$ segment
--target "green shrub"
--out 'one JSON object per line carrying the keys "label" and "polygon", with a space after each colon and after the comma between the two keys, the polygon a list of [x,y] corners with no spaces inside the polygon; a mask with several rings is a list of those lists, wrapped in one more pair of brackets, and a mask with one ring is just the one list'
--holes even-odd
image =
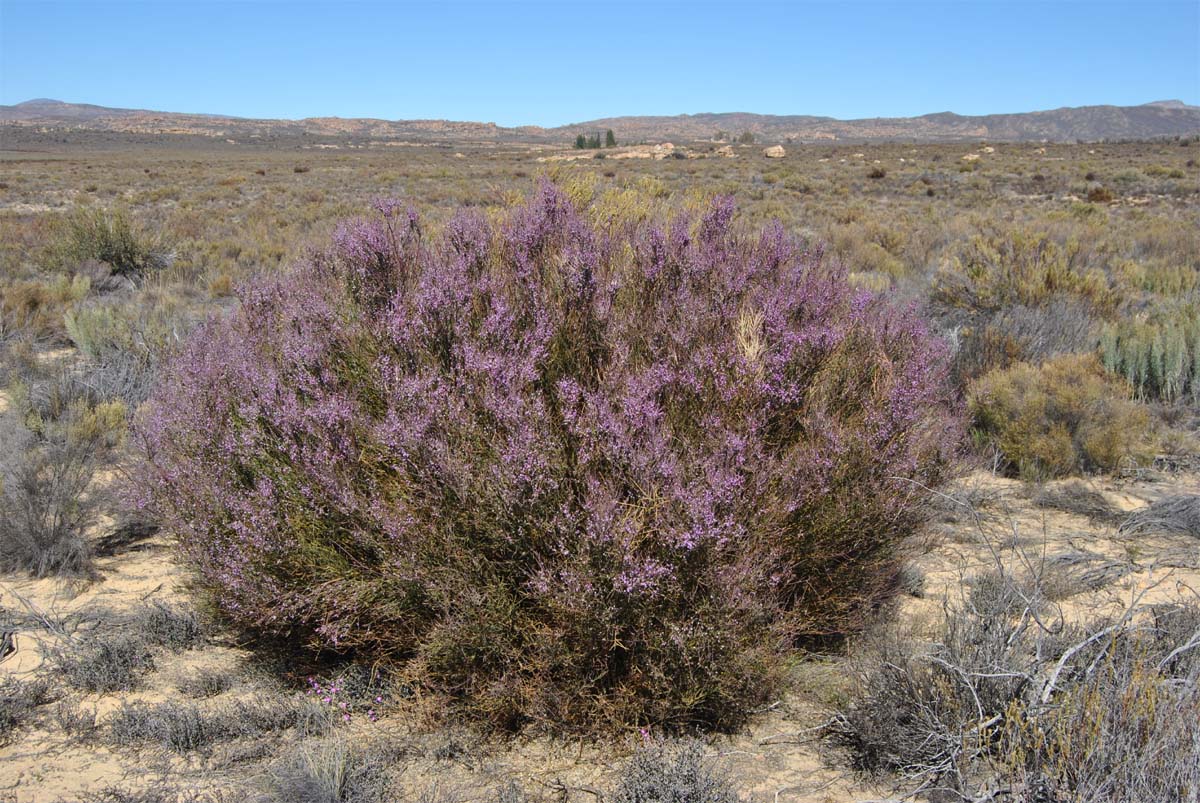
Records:
{"label": "green shrub", "polygon": [[1070,355],[1057,358],[1038,367],[1021,362],[1006,370],[994,372],[972,383],[968,394],[976,441],[996,448],[1012,472],[1028,479],[1059,477],[1083,471],[1115,471],[1130,460],[1141,466],[1150,461],[1154,452],[1150,415],[1143,405],[1130,400],[1130,387],[1123,381],[1106,373],[1094,356]]}
{"label": "green shrub", "polygon": [[108,210],[90,207],[77,207],[64,218],[52,251],[59,267],[70,270],[89,260],[94,260],[108,265],[114,275],[136,279],[150,271],[164,267],[170,262],[170,257],[154,239],[133,225],[125,211],[118,209]]}
{"label": "green shrub", "polygon": [[1162,312],[1149,319],[1125,320],[1106,326],[1101,339],[1101,355],[1106,369],[1125,378],[1131,385],[1139,398],[1176,402],[1184,400],[1200,404],[1200,307],[1191,304],[1169,312]]}

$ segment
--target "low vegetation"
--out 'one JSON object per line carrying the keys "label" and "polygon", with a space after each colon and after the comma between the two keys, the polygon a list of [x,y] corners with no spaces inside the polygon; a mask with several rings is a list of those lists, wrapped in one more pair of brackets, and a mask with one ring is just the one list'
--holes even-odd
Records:
{"label": "low vegetation", "polygon": [[161,651],[180,652],[200,645],[206,639],[203,623],[194,611],[156,601],[147,604],[124,616],[117,616],[103,612],[85,616],[81,622],[82,629],[68,644],[52,653],[51,657],[59,677],[69,686],[89,692],[105,693],[139,688],[144,676],[156,667],[155,654]]}
{"label": "low vegetation", "polygon": [[333,723],[327,712],[318,705],[302,698],[264,696],[253,701],[240,700],[203,707],[194,703],[167,702],[155,704],[137,702],[125,704],[106,720],[108,741],[114,745],[135,748],[153,746],[178,754],[186,754],[207,750],[217,743],[240,739],[252,739],[290,729],[297,729],[304,734],[321,734],[329,731]]}
{"label": "low vegetation", "polygon": [[[0,457],[0,569],[27,572],[38,578],[50,575],[86,576],[91,570],[91,548],[85,530],[95,522],[101,499],[89,493],[113,410],[90,408],[84,403],[73,403],[56,421],[35,420],[33,430],[20,423],[12,413],[0,416],[0,427],[6,450]],[[37,416],[31,407],[25,414]]]}
{"label": "low vegetation", "polygon": [[1087,486],[1083,481],[1075,480],[1053,487],[1041,487],[1033,498],[1034,504],[1041,508],[1056,510],[1084,517],[1100,525],[1120,523],[1122,517],[1119,511],[1107,500],[1103,494]]}
{"label": "low vegetation", "polygon": [[[1065,145],[790,144],[778,160],[750,148],[695,142],[665,160],[620,158],[626,149],[580,153],[465,146],[463,157],[437,147],[291,140],[247,145],[150,136],[132,149],[121,135],[61,131],[38,158],[5,155],[0,170],[0,570],[6,572],[0,620],[17,648],[0,691],[0,741],[24,755],[27,734],[70,751],[108,751],[121,766],[161,770],[77,797],[91,801],[486,801],[521,803],[566,798],[729,803],[759,793],[727,773],[738,752],[664,736],[754,727],[798,695],[820,708],[797,741],[832,736],[841,749],[824,755],[905,796],[949,800],[1162,800],[1195,797],[1198,622],[1186,575],[1166,580],[1184,599],[1110,610],[1101,601],[1162,571],[1193,571],[1200,504],[1172,472],[1196,470],[1200,216],[1195,140]],[[641,745],[630,762],[605,754],[603,780],[585,786],[499,774],[469,790],[412,783],[419,773],[490,772],[506,750],[497,730],[612,735]],[[993,571],[968,573],[940,619],[914,626],[891,610],[941,611],[945,577],[913,553],[941,537],[955,550],[981,549],[975,529],[1014,504],[1046,533],[1005,525]],[[111,581],[174,547],[177,538],[202,615],[152,583],[118,595]],[[425,746],[389,739],[413,719],[436,731]],[[131,598],[123,612],[87,607],[76,594]],[[837,680],[820,680],[804,655],[820,649]],[[938,485],[965,466],[975,466],[971,488]],[[1031,546],[1054,527],[1071,530],[1068,544]],[[1150,503],[1128,514],[1126,492]],[[24,671],[35,649],[47,662]]]}
{"label": "low vegetation", "polygon": [[304,745],[271,769],[268,784],[269,790],[261,803],[379,803],[388,801],[389,768],[396,764],[398,756],[384,747],[356,745],[344,737],[333,737]]}
{"label": "low vegetation", "polygon": [[38,708],[54,701],[55,697],[50,683],[46,679],[21,680],[11,677],[5,677],[0,683],[0,745],[6,744],[14,738],[19,730],[30,720]]}
{"label": "low vegetation", "polygon": [[738,803],[739,798],[733,783],[712,767],[706,759],[703,743],[694,741],[662,742],[645,745],[637,751],[625,767],[620,781],[610,798],[615,803],[647,803],[652,800],[661,803]]}
{"label": "low vegetation", "polygon": [[1173,494],[1164,497],[1133,513],[1121,524],[1121,532],[1131,536],[1159,533],[1179,534],[1200,538],[1200,495],[1190,494]]}
{"label": "low vegetation", "polygon": [[1152,606],[1135,605],[1118,614],[1081,625],[1067,625],[1046,592],[1057,579],[1048,565],[1046,574],[1019,578],[1000,569],[974,578],[961,603],[948,609],[937,642],[888,632],[869,644],[858,656],[859,673],[851,702],[832,729],[864,770],[889,772],[917,782],[920,791],[946,793],[963,800],[989,799],[1000,785],[1012,799],[1023,801],[1064,800],[1114,801],[1185,800],[1200,790],[1200,693],[1194,680],[1200,663],[1200,605]]}
{"label": "low vegetation", "polygon": [[99,634],[83,639],[58,653],[55,657],[56,668],[61,678],[70,686],[84,691],[101,693],[136,689],[139,685],[143,676],[155,666],[152,645],[140,635],[123,632]]}

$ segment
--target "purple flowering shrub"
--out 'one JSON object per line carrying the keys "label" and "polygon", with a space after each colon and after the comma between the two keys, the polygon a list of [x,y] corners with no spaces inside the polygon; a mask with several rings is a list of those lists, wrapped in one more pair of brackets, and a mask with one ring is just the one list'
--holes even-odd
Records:
{"label": "purple flowering shrub", "polygon": [[773,227],[753,236],[732,225],[733,202],[718,199],[701,219],[595,227],[549,182],[496,225],[462,212],[437,237],[423,234],[416,215],[384,202],[375,218],[344,223],[328,249],[291,272],[245,288],[237,311],[202,328],[171,367],[139,423],[146,505],[176,531],[184,554],[228,617],[253,630],[402,665],[413,682],[496,727],[590,730],[624,726],[731,728],[771,692],[787,649],[803,640],[849,633],[896,591],[898,547],[922,517],[923,485],[936,485],[951,468],[960,433],[959,412],[947,386],[945,350],[912,314],[847,285],[841,272]]}

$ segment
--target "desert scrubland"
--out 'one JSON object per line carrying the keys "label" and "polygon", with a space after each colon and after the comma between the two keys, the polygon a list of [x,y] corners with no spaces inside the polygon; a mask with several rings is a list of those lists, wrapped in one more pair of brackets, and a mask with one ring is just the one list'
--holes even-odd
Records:
{"label": "desert scrubland", "polygon": [[1097,143],[788,144],[769,158],[761,145],[710,140],[582,150],[541,143],[281,136],[265,143],[192,135],[11,129],[0,155],[0,625],[17,649],[0,663],[0,794],[15,801],[586,801],[1196,801],[1200,777],[1200,139]]}

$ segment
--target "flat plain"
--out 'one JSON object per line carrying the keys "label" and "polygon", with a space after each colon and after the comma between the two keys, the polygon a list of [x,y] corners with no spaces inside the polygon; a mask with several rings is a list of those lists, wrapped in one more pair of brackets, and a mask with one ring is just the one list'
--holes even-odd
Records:
{"label": "flat plain", "polygon": [[[37,515],[76,519],[76,550],[52,567],[6,547],[0,585],[0,623],[15,634],[17,651],[0,663],[0,794],[13,801],[344,800],[506,801],[705,800],[785,801],[1137,799],[1169,772],[1134,760],[1154,745],[1192,801],[1200,791],[1196,683],[1200,652],[1200,139],[1088,143],[790,144],[774,159],[760,145],[705,141],[586,150],[515,142],[377,142],[284,136],[265,144],[196,136],[24,130],[0,137],[0,409],[7,538],[33,486],[62,508]],[[457,715],[445,701],[344,656],[305,654],[225,624],[174,547],[173,534],[138,518],[127,499],[132,426],[161,366],[202,319],[227,314],[245,283],[287,269],[327,243],[341,220],[368,215],[378,198],[400,198],[434,231],[465,206],[497,221],[545,180],[553,181],[597,227],[704,210],[715,195],[734,198],[738,224],[754,230],[775,221],[846,273],[849,284],[912,307],[952,352],[951,377],[969,429],[953,479],[939,489],[917,489],[927,513],[908,539],[898,595],[861,633],[793,652],[782,691],[732,733],[681,734],[647,727],[570,737],[535,728],[503,735]],[[634,796],[628,761],[652,753],[712,782],[699,797]],[[56,444],[75,444],[83,427],[91,452],[33,471],[27,465]],[[1122,710],[1139,734],[1088,730],[1099,709]],[[102,230],[128,246],[123,253],[94,248]],[[997,690],[993,681],[1004,673],[1023,682]],[[113,270],[124,252],[136,268]]]}

